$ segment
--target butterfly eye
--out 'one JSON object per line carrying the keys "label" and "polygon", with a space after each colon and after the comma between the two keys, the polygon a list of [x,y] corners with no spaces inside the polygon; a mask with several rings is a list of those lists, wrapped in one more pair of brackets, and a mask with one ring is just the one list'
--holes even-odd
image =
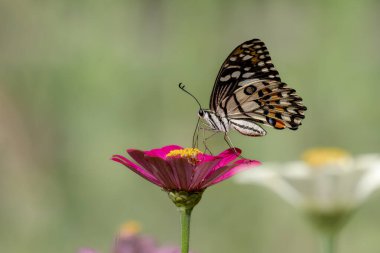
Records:
{"label": "butterfly eye", "polygon": [[204,116],[204,112],[201,108],[198,113],[199,116],[202,117]]}

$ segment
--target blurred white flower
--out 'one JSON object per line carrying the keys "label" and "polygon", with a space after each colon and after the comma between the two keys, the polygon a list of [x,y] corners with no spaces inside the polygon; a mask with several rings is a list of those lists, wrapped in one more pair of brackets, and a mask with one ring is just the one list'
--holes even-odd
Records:
{"label": "blurred white flower", "polygon": [[321,234],[324,252],[334,252],[334,239],[339,231],[347,221],[350,216],[362,202],[366,200],[370,194],[380,187],[380,154],[369,154],[352,157],[346,152],[340,149],[334,148],[320,148],[308,151],[303,155],[303,160],[284,163],[265,163],[259,168],[255,170],[250,170],[240,174],[234,179],[240,183],[249,184],[253,183],[262,185],[272,190],[304,213]]}
{"label": "blurred white flower", "polygon": [[375,154],[363,155],[353,158],[344,151],[336,148],[326,148],[322,149],[314,149],[305,153],[303,161],[298,161],[283,163],[264,163],[260,168],[242,173],[236,177],[236,181],[240,183],[254,183],[266,186],[297,207],[310,208],[322,211],[334,211],[338,209],[351,209],[356,207],[361,203],[375,190],[380,186],[380,154]]}

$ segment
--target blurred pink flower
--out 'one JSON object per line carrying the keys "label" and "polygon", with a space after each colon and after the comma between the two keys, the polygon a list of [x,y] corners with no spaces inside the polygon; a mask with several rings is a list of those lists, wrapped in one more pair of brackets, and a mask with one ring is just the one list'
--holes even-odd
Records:
{"label": "blurred pink flower", "polygon": [[127,152],[136,163],[135,163],[121,155],[114,155],[111,159],[124,165],[137,174],[167,191],[173,191],[196,192],[202,191],[208,187],[227,179],[239,172],[260,165],[260,161],[251,160],[243,158],[237,159],[241,153],[241,150],[236,148],[226,150],[216,156],[204,154],[197,149],[189,148],[185,148],[175,145],[170,145],[157,149],[153,149],[148,151],[144,151],[133,149],[128,149]]}
{"label": "blurred pink flower", "polygon": [[98,253],[96,251],[88,248],[83,248],[79,250],[78,253]]}
{"label": "blurred pink flower", "polygon": [[[180,253],[180,249],[177,247],[165,246],[167,247],[159,247],[156,242],[152,237],[144,235],[139,233],[140,228],[138,223],[132,221],[127,223],[123,225],[120,231],[115,240],[111,253]],[[78,253],[99,253],[92,249],[88,248],[83,248],[78,251]]]}

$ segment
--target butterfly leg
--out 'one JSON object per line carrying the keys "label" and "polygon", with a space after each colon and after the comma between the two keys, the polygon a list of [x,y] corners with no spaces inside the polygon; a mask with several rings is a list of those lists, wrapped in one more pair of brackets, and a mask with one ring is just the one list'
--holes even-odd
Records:
{"label": "butterfly leg", "polygon": [[213,132],[211,135],[205,138],[203,138],[203,145],[205,146],[205,150],[208,151],[212,156],[212,153],[210,149],[209,149],[207,145],[207,141],[217,134],[219,132]]}
{"label": "butterfly leg", "polygon": [[[209,148],[207,144],[207,141],[213,137],[217,133],[219,133],[213,130],[208,126],[202,122],[201,123],[199,128],[202,130],[202,136],[204,148],[204,153],[207,152],[209,152],[212,156],[212,152]],[[214,132],[211,135],[206,137],[206,131],[210,132]]]}
{"label": "butterfly leg", "polygon": [[199,134],[200,124],[200,120],[198,117],[198,119],[195,130],[193,134],[192,147],[194,148],[198,148],[199,142]]}
{"label": "butterfly leg", "polygon": [[235,147],[232,143],[228,135],[227,134],[226,132],[224,135],[224,139],[230,148],[234,150],[235,154],[236,154],[241,158],[243,157],[240,155],[238,155],[238,153]]}

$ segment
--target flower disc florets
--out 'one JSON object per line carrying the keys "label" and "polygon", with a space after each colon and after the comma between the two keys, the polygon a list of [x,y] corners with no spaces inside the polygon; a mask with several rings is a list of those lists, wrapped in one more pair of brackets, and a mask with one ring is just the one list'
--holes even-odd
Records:
{"label": "flower disc florets", "polygon": [[350,162],[351,158],[351,157],[348,152],[342,149],[336,148],[315,148],[307,151],[303,154],[303,158],[306,163],[307,164],[312,167],[317,167],[317,168],[331,165],[340,166],[346,165]]}
{"label": "flower disc florets", "polygon": [[186,158],[189,162],[190,164],[195,165],[201,161],[198,159],[198,155],[203,153],[198,149],[194,148],[186,148],[182,149],[178,149],[172,150],[165,156],[168,157],[179,157]]}

